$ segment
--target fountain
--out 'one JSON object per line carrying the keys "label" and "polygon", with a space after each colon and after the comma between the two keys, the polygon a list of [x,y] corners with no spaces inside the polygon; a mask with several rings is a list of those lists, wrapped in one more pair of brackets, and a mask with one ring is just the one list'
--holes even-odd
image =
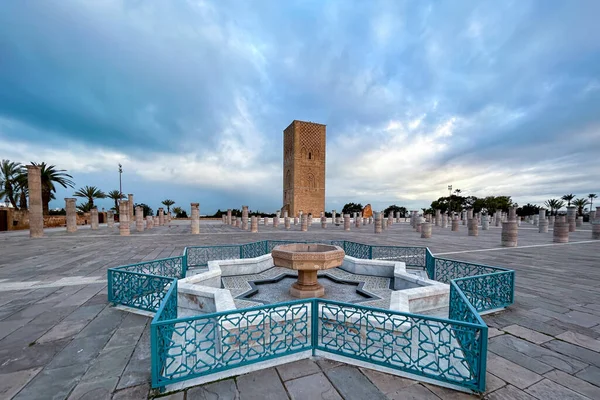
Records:
{"label": "fountain", "polygon": [[324,288],[318,281],[317,274],[319,270],[325,270],[342,266],[345,255],[344,250],[337,246],[321,244],[312,244],[296,243],[276,246],[272,251],[273,262],[274,266],[298,271],[298,277],[296,282],[290,287],[289,292],[293,297],[302,298],[323,297],[325,293]]}

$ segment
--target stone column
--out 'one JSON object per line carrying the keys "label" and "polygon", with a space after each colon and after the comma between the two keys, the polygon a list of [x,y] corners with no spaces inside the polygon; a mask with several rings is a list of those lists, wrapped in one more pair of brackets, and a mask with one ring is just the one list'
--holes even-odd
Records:
{"label": "stone column", "polygon": [[302,230],[304,232],[308,230],[308,220],[307,215],[301,215],[300,220],[301,218],[301,232]]}
{"label": "stone column", "polygon": [[596,219],[596,211],[590,211],[589,214],[589,218],[590,222]]}
{"label": "stone column", "polygon": [[199,234],[200,232],[199,210],[199,203],[191,203],[191,233],[194,234]]}
{"label": "stone column", "polygon": [[44,236],[43,228],[44,228],[42,196],[41,175],[41,171],[40,167],[32,165],[27,165],[27,173],[29,196],[29,214],[30,236],[32,238],[40,238]]}
{"label": "stone column", "polygon": [[441,226],[441,210],[437,209],[435,211],[435,226],[437,227]]}
{"label": "stone column", "polygon": [[499,209],[497,209],[495,215],[495,226],[499,227],[500,225],[501,227],[502,219],[502,211]]}
{"label": "stone column", "polygon": [[312,227],[312,221],[313,223],[312,218],[313,220],[312,215],[310,212],[307,217],[307,222],[308,226]]}
{"label": "stone column", "polygon": [[279,224],[279,212],[277,212],[275,216],[274,218],[273,216],[273,226],[274,228],[278,228]]}
{"label": "stone column", "polygon": [[548,231],[548,221],[546,218],[546,210],[544,209],[540,209],[538,219],[539,219],[538,226],[539,227],[538,232],[541,233],[547,233]]}
{"label": "stone column", "polygon": [[136,208],[135,206],[135,215],[136,227],[136,231],[141,232],[144,230],[144,224],[143,209],[141,206],[137,206]]}
{"label": "stone column", "polygon": [[477,219],[473,218],[472,218],[468,220],[468,236],[478,236],[478,223]]}
{"label": "stone column", "polygon": [[467,221],[466,213],[467,212],[463,210],[461,214],[461,221],[463,226],[465,226]]}
{"label": "stone column", "polygon": [[366,218],[362,216],[361,215],[362,225],[365,226],[367,224],[368,220],[368,218]]}
{"label": "stone column", "polygon": [[361,222],[361,217],[360,219],[358,212],[355,217],[354,223],[356,228],[360,228]]}
{"label": "stone column", "polygon": [[350,231],[350,216],[349,214],[345,214],[344,217],[344,230],[346,231]]}
{"label": "stone column", "polygon": [[558,243],[568,243],[569,239],[569,223],[566,221],[565,216],[558,216],[555,220],[553,231],[553,242]]}
{"label": "stone column", "polygon": [[536,226],[538,226],[539,222],[539,215],[534,215],[533,218],[533,224]]}
{"label": "stone column", "polygon": [[421,233],[422,231],[422,227],[426,222],[425,218],[421,216],[422,217],[418,217],[417,221],[416,232]]}
{"label": "stone column", "polygon": [[158,215],[154,215],[156,216],[153,216],[153,225],[157,227],[160,226],[159,220],[159,216]]}
{"label": "stone column", "polygon": [[251,233],[257,233],[258,231],[258,221],[256,216],[252,216],[251,219]]}
{"label": "stone column", "polygon": [[421,238],[431,238],[432,232],[432,224],[428,222],[425,222],[421,224]]}
{"label": "stone column", "polygon": [[232,223],[232,211],[231,209],[227,209],[227,214],[226,221],[228,225],[231,225]]}
{"label": "stone column", "polygon": [[129,200],[121,200],[119,204],[119,232],[121,236],[129,236],[130,234],[129,208]]}
{"label": "stone column", "polygon": [[444,213],[442,216],[441,214],[441,228],[446,228],[447,226],[447,217]]}
{"label": "stone column", "polygon": [[552,226],[553,228],[555,221],[555,216],[551,215],[548,218],[548,222],[549,226]]}
{"label": "stone column", "polygon": [[592,233],[592,239],[595,240],[600,240],[600,219],[598,218],[595,219],[591,221]]}
{"label": "stone column", "polygon": [[66,222],[66,231],[69,233],[73,233],[77,231],[77,221],[76,202],[76,198],[65,198]]}
{"label": "stone column", "polygon": [[263,219],[263,223],[266,227],[268,224],[268,217],[265,216]]}
{"label": "stone column", "polygon": [[153,217],[149,215],[147,216],[146,217],[146,229],[152,229],[154,224],[153,223]]}
{"label": "stone column", "polygon": [[99,222],[98,211],[97,207],[95,207],[90,210],[90,228],[93,230],[98,230],[99,226]]}
{"label": "stone column", "polygon": [[291,228],[291,224],[290,219],[287,214],[287,212],[284,212],[284,225],[286,230],[292,229]]}
{"label": "stone column", "polygon": [[227,217],[226,214],[222,214],[222,224],[226,225],[227,221]]}
{"label": "stone column", "polygon": [[169,211],[166,215],[166,220],[167,224],[170,224],[171,220],[171,212]]}
{"label": "stone column", "polygon": [[502,222],[501,245],[503,247],[516,247],[518,240],[518,227],[516,221],[516,207],[510,207],[507,222]]}
{"label": "stone column", "polygon": [[451,231],[458,231],[459,229],[459,222],[458,217],[459,216],[455,215],[452,220],[451,229]]}
{"label": "stone column", "polygon": [[375,234],[379,234],[382,233],[382,220],[381,213],[379,212],[374,212],[374,220],[375,218],[374,225],[374,232]]}
{"label": "stone column", "polygon": [[110,210],[108,210],[107,213],[107,224],[108,228],[113,228],[114,226],[114,211]]}
{"label": "stone column", "polygon": [[568,206],[567,209],[567,222],[569,225],[569,232],[575,232],[576,230],[576,218],[577,208],[574,206]]}
{"label": "stone column", "polygon": [[248,230],[248,206],[242,206],[242,229],[244,230]]}
{"label": "stone column", "polygon": [[322,229],[326,229],[327,225],[327,219],[324,212],[321,212],[321,225]]}
{"label": "stone column", "polygon": [[128,215],[129,219],[128,220],[130,224],[133,220],[134,222],[134,209],[133,211],[134,205],[134,199],[133,194],[128,194]]}
{"label": "stone column", "polygon": [[164,226],[165,225],[164,214],[164,210],[162,207],[158,209],[159,213],[158,217],[160,226]]}
{"label": "stone column", "polygon": [[576,227],[582,227],[583,223],[583,216],[578,216],[576,219]]}
{"label": "stone column", "polygon": [[391,226],[393,223],[393,212],[389,212],[387,218],[387,227],[391,227]]}
{"label": "stone column", "polygon": [[485,214],[481,216],[481,220],[482,230],[489,230],[489,215],[487,214]]}

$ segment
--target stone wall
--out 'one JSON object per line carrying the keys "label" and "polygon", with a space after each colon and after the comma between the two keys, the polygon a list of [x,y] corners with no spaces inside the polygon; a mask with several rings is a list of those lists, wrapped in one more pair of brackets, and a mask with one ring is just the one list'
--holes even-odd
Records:
{"label": "stone wall", "polygon": [[[22,230],[29,229],[29,214],[28,210],[15,210],[11,208],[7,208],[8,216],[7,226],[9,231],[16,230]],[[62,227],[66,227],[66,215],[52,215],[50,216],[44,216],[44,228]],[[78,214],[77,215],[77,225],[85,225],[90,223],[90,213]],[[99,212],[99,217],[100,221],[106,222],[106,212]],[[100,214],[104,214],[101,217]]]}

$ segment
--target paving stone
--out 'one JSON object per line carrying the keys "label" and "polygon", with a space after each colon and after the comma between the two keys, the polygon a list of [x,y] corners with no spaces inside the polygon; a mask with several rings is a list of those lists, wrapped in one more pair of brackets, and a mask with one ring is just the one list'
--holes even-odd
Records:
{"label": "paving stone", "polygon": [[69,343],[69,339],[60,340],[41,344],[35,344],[23,347],[20,346],[0,347],[0,360],[2,360],[0,366],[0,373],[6,373],[46,366],[54,357],[58,353]]}
{"label": "paving stone", "polygon": [[523,389],[543,379],[541,376],[531,371],[494,354],[488,354],[487,370],[501,379],[519,388]]}
{"label": "paving stone", "polygon": [[33,318],[27,318],[23,319],[9,320],[0,321],[0,340],[1,340],[11,333],[27,324]]}
{"label": "paving stone", "polygon": [[540,344],[548,341],[553,339],[552,337],[529,329],[518,325],[512,325],[504,328],[503,330],[513,335],[526,340],[532,342],[536,344]]}
{"label": "paving stone", "polygon": [[557,368],[569,373],[574,373],[588,366],[577,359],[562,354],[558,354],[538,345],[507,335],[491,339],[489,346],[490,350],[502,355],[506,358],[535,372],[542,373],[548,372],[550,366]]}
{"label": "paving stone", "polygon": [[564,314],[555,312],[542,308],[532,309],[532,312],[536,312],[556,319],[565,322],[577,325],[588,328],[597,325],[600,321],[600,317],[587,313],[576,311],[572,311]]}
{"label": "paving stone", "polygon": [[136,326],[117,329],[105,347],[106,349],[110,348],[128,346],[136,346],[140,339],[145,329],[149,329],[144,325]]}
{"label": "paving stone", "polygon": [[[165,400],[184,400],[185,394],[184,390],[176,393],[169,394],[165,396],[162,396],[156,399]],[[197,398],[195,397],[188,397],[189,400],[193,400]]]}
{"label": "paving stone", "polygon": [[239,393],[234,379],[228,379],[200,386],[191,388],[187,391],[187,400],[236,400],[240,398],[240,393]]}
{"label": "paving stone", "polygon": [[428,389],[438,397],[445,400],[474,400],[480,398],[480,396],[459,391],[435,385],[429,384],[423,384]]}
{"label": "paving stone", "polygon": [[150,334],[149,330],[145,330],[136,346],[133,354],[122,375],[117,387],[117,389],[140,385],[142,383],[150,381],[151,377],[150,372],[151,359],[150,350]]}
{"label": "paving stone", "polygon": [[150,388],[148,384],[145,384],[131,387],[115,392],[111,400],[123,400],[140,399],[144,399],[148,398]]}
{"label": "paving stone", "polygon": [[490,400],[539,400],[532,396],[511,385],[508,385],[498,390],[497,390],[490,394],[485,396],[485,399]]}
{"label": "paving stone", "polygon": [[344,364],[337,361],[332,360],[324,358],[318,358],[317,357],[316,362],[321,369],[321,370],[325,371],[325,370],[339,366]]}
{"label": "paving stone", "polygon": [[240,400],[276,400],[287,399],[289,398],[281,381],[275,369],[270,367],[269,369],[262,370],[243,375],[237,378],[237,386],[240,393]]}
{"label": "paving stone", "polygon": [[392,392],[386,394],[386,398],[392,400],[439,400],[440,398],[427,388],[423,385],[419,384],[415,384],[396,391]]}
{"label": "paving stone", "polygon": [[553,370],[543,376],[561,385],[592,399],[600,399],[600,387],[591,384],[578,378],[558,370]]}
{"label": "paving stone", "polygon": [[506,382],[492,374],[488,372],[486,372],[486,393],[490,393],[506,385]]}
{"label": "paving stone", "polygon": [[100,351],[108,341],[109,337],[108,335],[102,335],[98,336],[94,336],[79,338],[72,341],[58,354],[56,356],[48,366],[51,368],[63,367],[73,365],[86,365],[98,355]]}
{"label": "paving stone", "polygon": [[576,374],[577,377],[589,382],[597,386],[600,386],[600,368],[594,366],[590,366],[588,367],[582,371]]}
{"label": "paving stone", "polygon": [[360,370],[383,394],[399,390],[406,387],[411,385],[417,383],[417,381],[410,379],[392,375],[384,373],[370,369],[364,368],[360,368]]}
{"label": "paving stone", "polygon": [[313,361],[309,359],[304,359],[289,363],[283,364],[276,367],[277,370],[281,378],[284,382],[288,380],[295,379],[300,377],[314,374],[320,372],[320,369],[317,364]]}
{"label": "paving stone", "polygon": [[105,377],[117,377],[121,376],[131,357],[134,351],[134,346],[129,346],[127,347],[118,347],[102,350],[92,362],[84,377],[85,380],[90,380]]}
{"label": "paving stone", "polygon": [[570,343],[578,346],[583,347],[596,352],[600,352],[600,340],[597,340],[585,335],[580,334],[575,332],[568,331],[557,336],[557,338]]}
{"label": "paving stone", "polygon": [[324,372],[333,385],[342,396],[345,399],[351,400],[354,399],[368,399],[372,400],[381,399],[385,399],[383,393],[378,390],[376,386],[369,381],[366,376],[361,373],[358,368],[346,365],[343,365],[338,367],[329,369]]}
{"label": "paving stone", "polygon": [[314,399],[333,400],[342,399],[342,398],[322,372],[318,372],[318,373],[286,381],[284,384],[292,400]]}
{"label": "paving stone", "polygon": [[0,399],[11,399],[15,395],[32,379],[43,369],[41,368],[35,368],[33,369],[25,370],[4,374],[0,374]]}
{"label": "paving stone", "polygon": [[558,353],[567,355],[572,358],[574,358],[593,365],[600,366],[600,358],[599,353],[568,343],[558,340],[553,340],[543,344],[543,346],[549,349]]}
{"label": "paving stone", "polygon": [[489,327],[488,328],[488,339],[497,336],[504,334],[505,333],[501,330],[495,328]]}
{"label": "paving stone", "polygon": [[67,400],[110,400],[119,378],[117,377],[112,377],[100,378],[93,380],[86,380],[84,376],[82,381],[78,383],[69,396]]}
{"label": "paving stone", "polygon": [[25,388],[18,393],[13,399],[17,400],[46,399],[59,400],[65,399],[73,388],[76,386],[85,370],[79,366],[70,366],[66,367],[52,369],[46,368],[36,375]]}
{"label": "paving stone", "polygon": [[524,390],[534,396],[540,399],[549,400],[586,400],[586,397],[579,394],[548,379],[545,379]]}
{"label": "paving stone", "polygon": [[75,337],[78,338],[108,334],[112,334],[126,317],[127,313],[108,307],[107,307],[94,319]]}

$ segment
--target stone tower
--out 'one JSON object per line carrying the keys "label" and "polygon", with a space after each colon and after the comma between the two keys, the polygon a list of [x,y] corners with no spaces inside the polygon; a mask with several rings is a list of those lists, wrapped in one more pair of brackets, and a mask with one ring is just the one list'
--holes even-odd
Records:
{"label": "stone tower", "polygon": [[325,210],[325,176],[326,154],[326,126],[322,124],[294,120],[284,131],[283,166],[283,205],[282,210],[287,210],[291,216],[296,216],[300,210],[306,214],[310,213],[314,216]]}

